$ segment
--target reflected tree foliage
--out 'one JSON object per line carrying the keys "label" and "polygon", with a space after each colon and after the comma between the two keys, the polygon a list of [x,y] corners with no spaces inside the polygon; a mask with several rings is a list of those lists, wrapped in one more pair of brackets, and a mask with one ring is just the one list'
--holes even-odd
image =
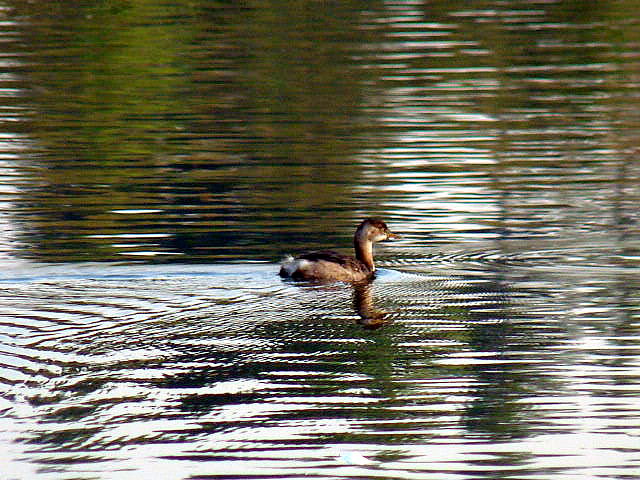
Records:
{"label": "reflected tree foliage", "polygon": [[[16,30],[2,48],[14,61],[11,103],[23,109],[18,122],[4,122],[7,131],[29,137],[29,163],[19,168],[27,179],[20,199],[25,211],[16,215],[29,248],[20,254],[64,260],[113,259],[132,253],[149,253],[159,260],[176,253],[186,260],[254,258],[275,259],[290,248],[308,247],[312,232],[316,247],[343,245],[354,222],[371,213],[415,223],[416,219],[438,223],[439,206],[424,200],[445,175],[452,195],[464,195],[464,184],[482,192],[486,218],[476,220],[466,211],[442,211],[443,218],[462,214],[470,233],[529,232],[538,222],[554,222],[548,211],[530,206],[556,203],[566,225],[592,212],[562,205],[560,197],[584,203],[584,189],[575,189],[571,179],[586,167],[599,179],[588,184],[587,195],[595,195],[604,182],[617,186],[630,180],[611,177],[609,166],[634,138],[635,121],[624,123],[634,102],[628,95],[637,75],[635,63],[626,59],[638,33],[622,20],[627,3],[565,2],[536,10],[521,2],[497,8],[490,2],[435,2],[401,7],[378,2],[170,2],[117,0],[50,3],[46,12],[37,3],[8,1],[4,15]],[[550,28],[555,25],[584,25],[573,29]],[[616,27],[597,29],[598,22],[609,22]],[[483,118],[477,128],[467,119]],[[611,130],[626,131],[623,139]]]}

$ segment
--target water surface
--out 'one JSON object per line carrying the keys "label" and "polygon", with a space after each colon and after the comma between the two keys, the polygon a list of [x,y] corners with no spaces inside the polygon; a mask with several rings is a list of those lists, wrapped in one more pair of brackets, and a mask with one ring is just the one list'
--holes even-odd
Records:
{"label": "water surface", "polygon": [[[640,226],[640,167],[638,161],[638,18],[636,2],[519,1],[509,2],[275,2],[127,1],[46,3],[0,0],[0,233],[0,447],[4,454],[3,478],[86,479],[168,478],[471,479],[636,478],[640,473]],[[367,215],[381,215],[404,239],[378,246],[379,275],[367,286],[295,284],[278,278],[278,262],[284,255],[318,247],[350,251],[354,225]]]}

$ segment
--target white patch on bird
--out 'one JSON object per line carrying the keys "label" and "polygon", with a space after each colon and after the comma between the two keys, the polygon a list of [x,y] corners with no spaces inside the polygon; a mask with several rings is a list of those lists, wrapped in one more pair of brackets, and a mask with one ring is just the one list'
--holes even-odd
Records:
{"label": "white patch on bird", "polygon": [[309,260],[303,259],[296,259],[289,255],[283,260],[282,267],[286,273],[290,276],[296,271],[303,270],[307,268],[310,264]]}

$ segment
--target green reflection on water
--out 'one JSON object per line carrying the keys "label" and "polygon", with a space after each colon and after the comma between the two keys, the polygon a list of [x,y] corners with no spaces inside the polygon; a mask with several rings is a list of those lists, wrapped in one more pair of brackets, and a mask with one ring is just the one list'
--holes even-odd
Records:
{"label": "green reflection on water", "polygon": [[[24,179],[13,213],[24,248],[18,254],[58,260],[111,260],[130,253],[181,254],[181,260],[275,259],[290,249],[336,246],[349,248],[352,225],[363,215],[377,214],[411,223],[464,216],[462,226],[436,225],[445,237],[460,231],[479,239],[520,228],[529,233],[554,220],[554,212],[545,213],[545,189],[566,190],[576,203],[588,203],[602,184],[629,182],[610,173],[612,163],[630,161],[615,155],[635,142],[635,119],[624,114],[630,99],[625,97],[634,66],[624,57],[637,34],[632,24],[620,21],[627,4],[606,5],[570,1],[544,8],[459,2],[390,7],[381,2],[308,3],[303,1],[254,3],[115,1],[111,2],[55,3],[45,14],[37,3],[11,2],[6,14],[16,30],[3,46],[6,55],[17,58],[12,84],[21,94],[10,102],[25,110],[18,122],[5,123],[7,131],[25,136],[28,162],[15,167]],[[589,210],[569,220],[577,224],[594,215]],[[609,131],[625,117],[625,135]],[[590,187],[584,191],[575,185],[584,182]],[[526,209],[539,206],[535,216]]]}

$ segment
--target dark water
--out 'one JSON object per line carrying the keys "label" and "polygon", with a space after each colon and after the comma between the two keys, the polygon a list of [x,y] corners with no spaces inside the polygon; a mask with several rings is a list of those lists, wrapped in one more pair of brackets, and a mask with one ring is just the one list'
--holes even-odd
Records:
{"label": "dark water", "polygon": [[[106,1],[50,2],[0,0],[0,417],[1,479],[299,479],[535,479],[638,478],[640,471],[640,169],[638,146],[640,114],[640,9],[632,1],[314,2]],[[355,224],[369,214],[382,216],[404,239],[378,247],[379,274],[369,286],[293,284],[279,279],[277,262],[286,254],[313,248],[349,249]]]}

